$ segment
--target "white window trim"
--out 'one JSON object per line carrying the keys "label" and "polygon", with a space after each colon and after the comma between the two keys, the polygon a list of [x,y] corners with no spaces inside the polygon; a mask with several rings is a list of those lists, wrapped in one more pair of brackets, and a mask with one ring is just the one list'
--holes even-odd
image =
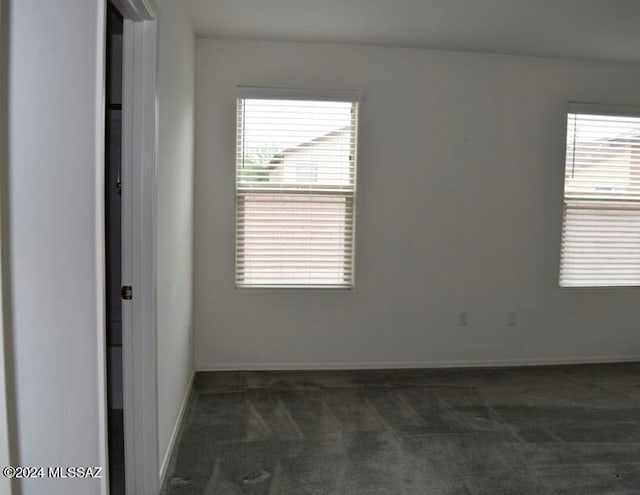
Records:
{"label": "white window trim", "polygon": [[304,89],[273,87],[239,86],[235,89],[237,98],[283,100],[331,101],[336,102],[361,102],[363,98],[362,92],[358,90],[343,90],[329,89],[325,90],[319,89]]}
{"label": "white window trim", "polygon": [[562,158],[562,193],[560,213],[560,229],[558,267],[557,287],[562,291],[579,292],[599,292],[640,291],[640,285],[604,285],[582,286],[565,286],[560,283],[560,271],[562,260],[562,250],[564,225],[566,162],[566,147],[568,126],[567,125],[567,116],[572,113],[577,114],[605,115],[624,117],[640,117],[640,106],[621,104],[569,101],[563,114],[564,136]]}
{"label": "white window trim", "polygon": [[626,116],[631,117],[640,117],[640,106],[621,105],[613,104],[590,103],[580,102],[569,102],[567,106],[565,117],[568,113],[582,114],[603,115],[618,116],[622,117]]}
{"label": "white window trim", "polygon": [[[234,174],[234,268],[234,286],[237,291],[301,292],[354,291],[356,286],[357,230],[357,193],[359,154],[360,108],[358,104],[358,113],[354,130],[356,139],[354,150],[354,173],[352,219],[351,284],[347,286],[313,285],[256,285],[246,286],[237,284],[237,259],[238,253],[236,240],[238,224],[238,194],[235,176]],[[241,85],[236,87],[236,99],[269,99],[292,100],[323,101],[361,103],[364,99],[364,93],[359,90],[321,89],[274,87],[252,86]],[[234,149],[237,144],[237,136],[234,135]],[[237,174],[237,162],[233,167]]]}

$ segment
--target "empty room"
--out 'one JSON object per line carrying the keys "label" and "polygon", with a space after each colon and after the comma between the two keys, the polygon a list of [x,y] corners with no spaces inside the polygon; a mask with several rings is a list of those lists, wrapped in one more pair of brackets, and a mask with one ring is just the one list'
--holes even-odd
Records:
{"label": "empty room", "polygon": [[2,1],[2,216],[2,321],[0,367],[0,463],[7,466],[0,481],[1,495],[447,495],[640,495],[640,2],[633,0],[84,0]]}

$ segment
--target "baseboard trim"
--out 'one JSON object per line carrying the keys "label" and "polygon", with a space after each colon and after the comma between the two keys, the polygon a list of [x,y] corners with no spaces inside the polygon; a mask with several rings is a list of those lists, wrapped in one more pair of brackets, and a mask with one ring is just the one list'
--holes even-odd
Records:
{"label": "baseboard trim", "polygon": [[640,355],[632,355],[630,356],[604,356],[522,359],[484,360],[470,361],[462,360],[440,361],[420,361],[400,362],[394,361],[348,362],[333,362],[297,363],[293,362],[285,363],[208,363],[196,365],[196,371],[263,371],[312,370],[337,370],[360,369],[396,369],[419,368],[468,368],[533,366],[611,363],[640,362]]}
{"label": "baseboard trim", "polygon": [[185,391],[182,401],[178,416],[173,429],[168,446],[161,464],[159,475],[160,489],[162,489],[167,472],[168,467],[178,434],[186,409],[195,378],[196,371],[194,368]]}

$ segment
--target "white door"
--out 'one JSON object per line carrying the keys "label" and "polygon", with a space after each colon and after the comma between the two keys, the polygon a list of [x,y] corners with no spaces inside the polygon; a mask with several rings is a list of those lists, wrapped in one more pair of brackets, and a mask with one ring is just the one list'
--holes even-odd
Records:
{"label": "white door", "polygon": [[156,25],[152,2],[148,0],[111,0],[124,18],[123,49],[122,127],[122,196],[121,200],[122,214],[122,285],[132,287],[132,299],[122,301],[122,359],[126,494],[131,495],[157,495],[159,478],[157,415],[157,385],[155,304],[155,181],[156,119]]}

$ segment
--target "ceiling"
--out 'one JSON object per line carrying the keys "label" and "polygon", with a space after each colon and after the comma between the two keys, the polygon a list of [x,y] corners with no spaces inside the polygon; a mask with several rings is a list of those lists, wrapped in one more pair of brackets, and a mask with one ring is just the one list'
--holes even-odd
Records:
{"label": "ceiling", "polygon": [[351,43],[485,52],[632,62],[640,62],[640,0],[183,0],[192,18],[196,34],[203,37],[289,41]]}

